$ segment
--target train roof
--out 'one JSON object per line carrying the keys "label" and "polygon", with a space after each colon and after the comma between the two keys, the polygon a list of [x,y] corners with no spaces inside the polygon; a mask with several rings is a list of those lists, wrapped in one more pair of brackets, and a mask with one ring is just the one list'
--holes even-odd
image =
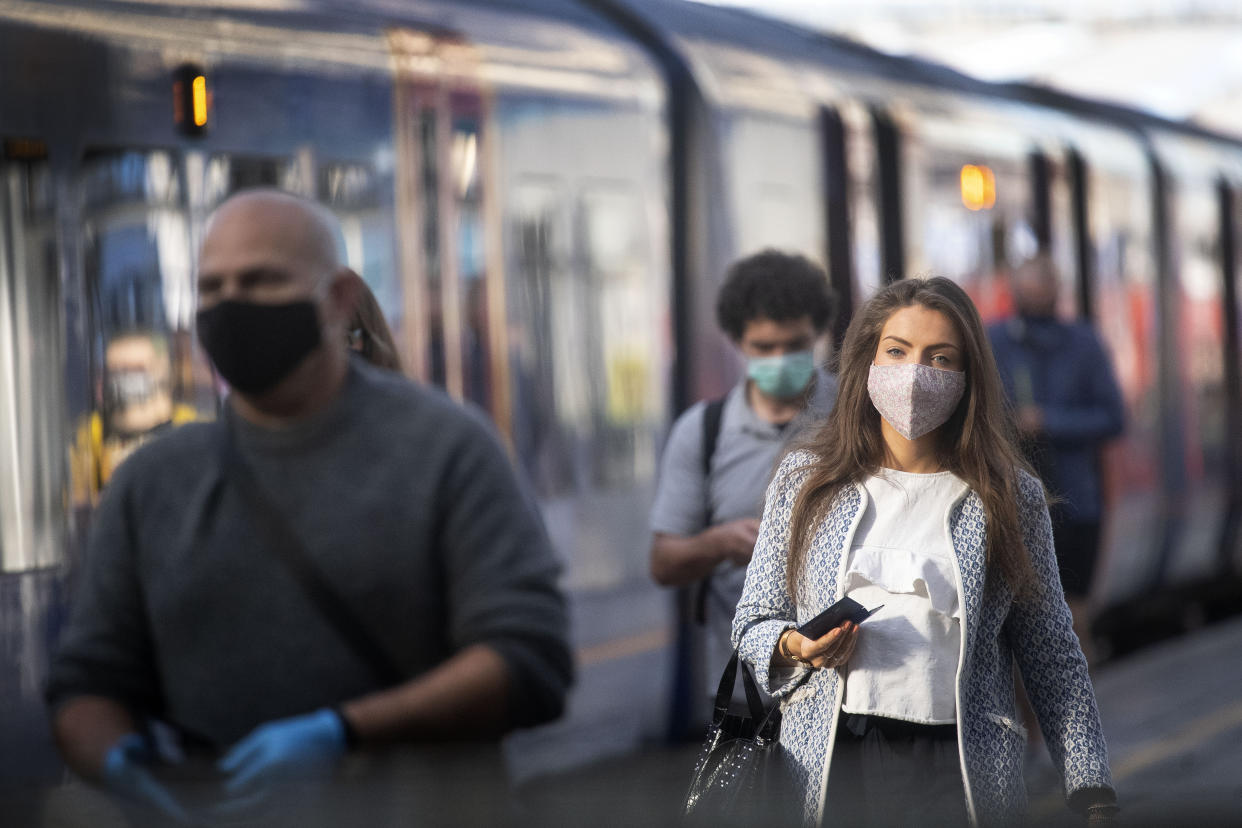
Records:
{"label": "train roof", "polygon": [[1037,84],[988,82],[965,74],[943,64],[912,56],[887,54],[844,36],[821,32],[739,8],[714,6],[683,0],[583,0],[591,5],[603,7],[619,6],[643,18],[663,34],[667,43],[693,67],[695,61],[687,54],[691,46],[709,42],[718,47],[740,48],[785,62],[794,62],[881,80],[1044,108],[1103,122],[1133,131],[1161,130],[1241,147],[1242,138],[1224,134],[1191,122],[1170,119],[1115,102],[1093,100]]}

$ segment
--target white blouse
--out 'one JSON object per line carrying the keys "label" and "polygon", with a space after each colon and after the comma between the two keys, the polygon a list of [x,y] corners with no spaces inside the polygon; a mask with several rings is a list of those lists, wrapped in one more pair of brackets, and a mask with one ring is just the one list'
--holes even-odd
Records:
{"label": "white blouse", "polygon": [[956,722],[955,685],[961,635],[961,603],[948,523],[949,509],[969,487],[951,472],[920,474],[884,469],[863,483],[870,498],[850,548],[844,584],[845,594],[867,607],[884,606],[861,624],[857,646],[845,670],[844,712],[877,715],[923,724],[948,724]]}

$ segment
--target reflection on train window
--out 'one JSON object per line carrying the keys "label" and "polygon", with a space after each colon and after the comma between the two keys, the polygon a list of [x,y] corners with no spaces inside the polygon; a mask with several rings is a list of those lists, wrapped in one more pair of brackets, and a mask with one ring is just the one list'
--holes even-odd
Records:
{"label": "reflection on train window", "polygon": [[568,198],[560,182],[532,179],[519,182],[511,196],[512,217],[506,249],[514,252],[509,266],[510,286],[508,327],[513,396],[511,430],[517,456],[539,494],[548,497],[570,493],[575,485],[573,436],[574,416],[583,407],[575,402],[582,362],[568,347],[571,328],[558,328],[558,323],[572,325],[576,318],[569,264]]}
{"label": "reflection on train window", "polygon": [[67,477],[65,401],[63,397],[64,328],[50,176],[47,164],[41,162],[0,164],[0,406],[0,521],[0,572],[16,572],[62,563],[67,518],[64,507]]}
{"label": "reflection on train window", "polygon": [[[1012,308],[1007,280],[1009,270],[1037,252],[1037,242],[1030,221],[1028,171],[1021,159],[968,155],[938,147],[925,156],[924,201],[921,210],[908,216],[915,225],[922,257],[914,271],[944,276],[959,282],[971,296],[985,322],[1006,316]],[[975,177],[987,184],[978,204],[970,202],[968,184],[972,170]]]}
{"label": "reflection on train window", "polygon": [[419,114],[417,126],[422,153],[420,171],[420,190],[422,194],[422,249],[427,307],[429,379],[436,385],[447,388],[449,372],[447,365],[448,355],[445,348],[445,319],[443,311],[445,303],[442,286],[441,201],[441,189],[439,177],[439,160],[440,146],[435,109],[425,109]]}
{"label": "reflection on train window", "polygon": [[317,199],[332,209],[340,222],[346,264],[363,278],[372,291],[384,313],[396,342],[402,342],[404,318],[401,287],[396,277],[391,199],[392,179],[380,177],[370,166],[354,163],[324,163],[318,167]]}
{"label": "reflection on train window", "polygon": [[190,240],[181,170],[171,153],[160,151],[120,151],[90,153],[82,163],[81,178],[86,197],[82,223],[91,382],[94,393],[90,413],[77,423],[73,466],[75,503],[93,503],[119,463],[138,446],[176,424],[213,415],[216,403],[211,371],[193,339],[194,297]]}
{"label": "reflection on train window", "polygon": [[488,289],[486,265],[484,210],[479,161],[481,135],[479,118],[459,115],[454,122],[449,150],[452,194],[455,201],[458,310],[461,332],[462,391],[465,397],[488,410],[492,410],[491,369],[489,361]]}
{"label": "reflection on train window", "polygon": [[588,356],[594,451],[594,483],[601,487],[634,483],[652,474],[651,458],[655,456],[655,437],[665,403],[656,348],[661,339],[660,289],[645,261],[640,202],[630,189],[620,186],[596,185],[582,193],[579,203],[584,244],[586,302],[582,347],[577,353]]}
{"label": "reflection on train window", "polygon": [[567,215],[564,192],[553,182],[527,181],[514,193],[515,222],[511,229],[517,260],[512,265],[514,318],[510,322],[514,402],[513,433],[517,454],[542,495],[549,496],[647,481],[654,473],[655,443],[667,403],[659,344],[665,340],[663,293],[650,268],[644,266],[645,237],[639,201],[633,192],[620,185],[596,184],[584,189],[577,201],[576,220],[583,246],[576,254],[567,247]]}
{"label": "reflection on train window", "polygon": [[272,157],[214,154],[207,161],[203,179],[203,203],[210,208],[218,204],[230,195],[240,190],[263,187],[280,189],[305,195],[311,194],[305,180],[306,176],[303,169],[306,165],[284,157]]}

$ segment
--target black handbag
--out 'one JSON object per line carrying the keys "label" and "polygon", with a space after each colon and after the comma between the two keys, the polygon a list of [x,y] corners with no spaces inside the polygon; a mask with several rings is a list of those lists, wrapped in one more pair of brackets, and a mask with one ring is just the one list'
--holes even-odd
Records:
{"label": "black handbag", "polygon": [[[698,758],[684,804],[684,813],[690,825],[747,825],[780,826],[801,824],[803,795],[794,783],[781,755],[779,739],[781,724],[780,704],[775,699],[766,709],[752,670],[735,650],[722,675],[715,702],[713,719]],[[742,712],[731,712],[730,704],[740,664],[747,708]],[[809,671],[798,684],[809,678]]]}

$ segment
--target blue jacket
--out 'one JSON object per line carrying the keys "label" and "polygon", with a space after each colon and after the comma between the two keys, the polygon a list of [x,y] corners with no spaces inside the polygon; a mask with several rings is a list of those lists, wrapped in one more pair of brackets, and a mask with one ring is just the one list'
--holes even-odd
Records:
{"label": "blue jacket", "polygon": [[[1020,524],[1037,579],[1032,588],[1017,596],[999,576],[985,586],[986,526],[982,500],[970,490],[952,506],[947,522],[959,573],[959,599],[963,608],[962,643],[956,682],[958,741],[968,811],[975,826],[1020,822],[1027,806],[1023,767],[1026,733],[1017,718],[1012,667],[1016,660],[1054,762],[1062,774],[1066,797],[1083,788],[1113,787],[1094,693],[1059,581],[1048,512],[1040,482],[1025,474],[1021,484]],[[770,662],[782,630],[808,620],[841,596],[849,548],[869,497],[860,484],[844,489],[813,535],[796,599],[785,585],[792,504],[808,473],[803,469],[814,457],[805,451],[786,457],[769,488],[761,530],[734,622],[733,640],[760,680],[781,700],[784,718],[781,731],[783,754],[804,793],[805,823],[817,826],[832,804],[824,801],[841,698],[842,678],[836,669],[818,669],[803,686],[793,689],[805,668],[770,673]]]}
{"label": "blue jacket", "polygon": [[1038,443],[1040,455],[1032,459],[1050,492],[1064,500],[1059,507],[1070,520],[1093,522],[1100,520],[1101,504],[1098,451],[1103,442],[1122,433],[1124,418],[1122,401],[1108,355],[1092,328],[1085,323],[1067,323],[1052,319],[1015,317],[989,327],[988,333],[1009,399],[1017,406],[1032,404],[1042,409],[1044,427]]}

